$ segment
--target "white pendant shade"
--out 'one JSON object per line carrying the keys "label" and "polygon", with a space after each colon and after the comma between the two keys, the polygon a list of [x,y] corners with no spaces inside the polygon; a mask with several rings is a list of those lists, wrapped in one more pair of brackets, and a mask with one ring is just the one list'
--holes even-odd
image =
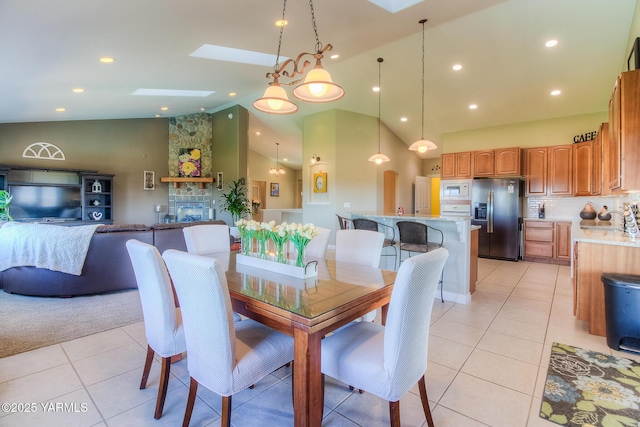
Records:
{"label": "white pendant shade", "polygon": [[409,150],[416,151],[420,153],[424,153],[428,151],[428,150],[432,150],[437,149],[437,145],[431,141],[425,139],[421,139],[413,143],[409,148]]}
{"label": "white pendant shade", "polygon": [[390,161],[390,159],[385,155],[379,152],[376,154],[371,156],[368,160],[368,161],[373,162],[377,164],[379,164]]}
{"label": "white pendant shade", "polygon": [[296,87],[293,91],[293,95],[298,99],[309,102],[329,102],[337,100],[344,96],[344,90],[339,86],[333,83],[330,74],[320,65],[316,65],[316,67],[308,72],[303,83]]}
{"label": "white pendant shade", "polygon": [[292,114],[298,111],[298,106],[289,100],[285,90],[277,83],[272,83],[266,90],[263,97],[253,102],[253,106],[260,111],[271,114],[279,114],[283,115],[288,114]]}

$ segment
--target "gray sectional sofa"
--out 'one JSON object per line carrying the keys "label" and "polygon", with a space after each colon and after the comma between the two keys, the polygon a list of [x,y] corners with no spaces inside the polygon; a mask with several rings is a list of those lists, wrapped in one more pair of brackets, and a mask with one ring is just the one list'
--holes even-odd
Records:
{"label": "gray sectional sofa", "polygon": [[[91,240],[82,272],[80,276],[34,267],[13,267],[0,273],[0,288],[7,292],[26,295],[64,297],[93,294],[126,289],[137,288],[136,280],[125,244],[130,239],[136,239],[145,243],[156,245],[161,253],[168,249],[186,250],[182,229],[187,226],[202,224],[225,223],[222,221],[206,222],[157,224],[150,226],[136,224],[98,226]],[[230,237],[230,243],[234,238]]]}

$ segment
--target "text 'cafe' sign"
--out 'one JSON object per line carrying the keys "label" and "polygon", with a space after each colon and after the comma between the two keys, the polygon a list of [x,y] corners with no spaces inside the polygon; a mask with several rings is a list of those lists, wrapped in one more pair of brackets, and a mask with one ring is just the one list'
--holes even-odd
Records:
{"label": "text 'cafe' sign", "polygon": [[575,143],[583,142],[588,141],[594,140],[597,134],[597,131],[593,131],[587,133],[574,136],[573,141]]}

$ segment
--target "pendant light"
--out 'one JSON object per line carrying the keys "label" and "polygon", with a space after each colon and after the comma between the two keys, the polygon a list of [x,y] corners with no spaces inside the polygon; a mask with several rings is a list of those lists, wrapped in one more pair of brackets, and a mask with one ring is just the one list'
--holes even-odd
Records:
{"label": "pendant light", "polygon": [[[273,79],[263,96],[254,102],[253,106],[260,111],[272,114],[291,114],[298,111],[297,105],[290,101],[282,85],[293,85],[299,83],[300,78],[287,83],[280,83],[278,79],[283,76],[292,78],[299,74],[303,74],[312,63],[306,59],[302,64],[302,68],[298,70],[302,57],[311,56],[315,59],[315,66],[307,74],[303,82],[293,90],[293,95],[303,101],[318,103],[336,101],[344,96],[344,90],[332,81],[330,74],[324,68],[321,61],[325,52],[333,49],[331,43],[323,47],[319,39],[312,0],[309,1],[312,20],[312,24],[316,42],[315,53],[302,52],[294,59],[288,59],[280,66],[279,61],[284,26],[280,26],[280,34],[276,61],[273,73],[267,73],[266,77]],[[285,21],[286,4],[288,0],[284,0],[282,17],[282,21]],[[290,65],[294,66],[292,71],[285,70]]]}
{"label": "pendant light", "polygon": [[425,93],[425,25],[424,25],[427,21],[427,19],[423,19],[418,22],[422,25],[422,128],[421,139],[413,143],[409,148],[409,150],[416,151],[420,153],[424,153],[431,149],[437,149],[436,144],[431,141],[425,139],[424,134],[424,123],[425,109],[424,105]]}
{"label": "pendant light", "polygon": [[[279,61],[283,34],[284,24],[280,28],[278,48],[274,69],[274,73],[268,73],[267,77],[272,74],[274,79],[266,90],[262,98],[254,101],[253,106],[258,110],[266,113],[283,115],[292,114],[298,111],[297,105],[290,101],[285,90],[280,85],[278,79],[280,77],[279,68],[280,66]],[[287,1],[284,2],[281,22],[285,22],[286,5]]]}
{"label": "pendant light", "polygon": [[380,152],[381,142],[381,116],[380,112],[381,108],[381,83],[381,63],[383,62],[383,58],[377,58],[378,66],[378,127],[378,152],[370,157],[367,161],[373,162],[379,164],[390,161],[388,157]]}
{"label": "pendant light", "polygon": [[279,159],[278,153],[278,149],[279,143],[276,143],[276,154],[277,152],[276,159],[276,167],[270,169],[269,174],[271,174],[276,176],[280,175],[284,175],[286,172],[284,169],[279,167],[279,163],[278,159]]}

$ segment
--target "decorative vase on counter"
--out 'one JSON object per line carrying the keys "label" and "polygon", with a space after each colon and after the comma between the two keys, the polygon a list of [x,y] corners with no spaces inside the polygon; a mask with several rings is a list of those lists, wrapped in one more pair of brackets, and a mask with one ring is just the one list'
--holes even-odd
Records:
{"label": "decorative vase on counter", "polygon": [[610,221],[611,219],[611,214],[612,213],[608,212],[607,207],[605,204],[598,214],[598,219],[602,221]]}
{"label": "decorative vase on counter", "polygon": [[583,209],[579,214],[581,219],[590,220],[592,220],[596,218],[596,211],[594,210],[591,202],[588,202]]}

